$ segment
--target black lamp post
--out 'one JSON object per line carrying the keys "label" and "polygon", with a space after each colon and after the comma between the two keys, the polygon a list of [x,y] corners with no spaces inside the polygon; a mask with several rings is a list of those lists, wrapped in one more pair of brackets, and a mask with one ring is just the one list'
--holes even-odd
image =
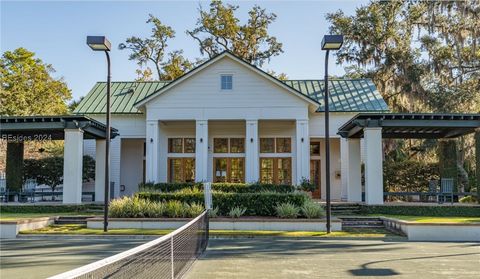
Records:
{"label": "black lamp post", "polygon": [[325,157],[326,191],[326,206],[327,228],[327,233],[331,233],[331,201],[330,192],[331,188],[330,181],[330,148],[329,125],[329,102],[328,79],[328,66],[329,50],[339,50],[343,43],[343,35],[325,35],[322,41],[322,50],[326,50],[325,61],[325,82],[324,86],[325,90],[324,97],[325,123]]}
{"label": "black lamp post", "polygon": [[110,142],[110,131],[111,127],[110,120],[110,98],[111,76],[111,66],[109,52],[111,49],[111,45],[109,41],[103,36],[87,36],[87,44],[92,50],[97,51],[102,51],[106,53],[108,71],[107,78],[107,100],[106,123],[106,136],[105,171],[104,206],[104,232],[107,232],[108,228],[108,216],[109,194],[109,180],[110,182],[109,173],[109,164]]}

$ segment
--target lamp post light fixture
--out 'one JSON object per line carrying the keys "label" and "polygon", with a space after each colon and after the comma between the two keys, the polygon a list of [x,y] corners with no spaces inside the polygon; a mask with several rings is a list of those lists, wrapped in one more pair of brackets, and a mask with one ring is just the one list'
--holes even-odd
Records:
{"label": "lamp post light fixture", "polygon": [[340,49],[343,43],[343,35],[324,35],[321,45],[322,46],[322,50],[326,50],[325,59],[325,63],[324,96],[325,125],[325,156],[326,192],[326,201],[327,233],[331,233],[331,201],[330,168],[330,148],[329,125],[329,102],[328,79],[328,62],[329,54],[330,50],[336,50]]}
{"label": "lamp post light fixture", "polygon": [[108,217],[109,195],[109,186],[110,182],[109,169],[109,163],[110,143],[111,137],[110,133],[111,128],[110,117],[110,99],[111,77],[111,66],[109,52],[111,49],[111,44],[106,37],[102,36],[87,36],[87,45],[94,51],[101,51],[105,52],[107,60],[107,88],[106,129],[106,133],[105,174],[104,199],[104,232],[107,232],[108,228]]}

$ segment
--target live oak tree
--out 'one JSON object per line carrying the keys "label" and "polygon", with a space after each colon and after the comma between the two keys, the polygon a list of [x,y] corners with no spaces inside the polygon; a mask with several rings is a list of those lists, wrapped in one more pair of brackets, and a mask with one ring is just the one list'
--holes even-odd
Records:
{"label": "live oak tree", "polygon": [[[0,60],[0,115],[4,116],[19,115],[46,115],[65,114],[68,110],[66,102],[71,99],[71,92],[64,81],[60,78],[54,78],[52,75],[55,71],[52,66],[35,57],[34,53],[24,48],[19,48],[12,51],[6,51],[2,56]],[[20,190],[22,186],[23,162],[23,143],[7,142],[6,177],[8,183],[7,187],[12,190]]]}
{"label": "live oak tree", "polygon": [[186,31],[192,38],[198,42],[202,56],[206,54],[210,58],[223,51],[228,50],[248,62],[257,66],[261,66],[273,57],[278,55],[283,52],[282,47],[282,43],[278,42],[276,37],[269,34],[268,31],[269,26],[276,20],[276,15],[267,11],[256,5],[248,12],[248,19],[246,23],[242,24],[235,13],[239,7],[236,5],[224,4],[220,1],[212,1],[208,10],[200,8],[196,26],[193,30]]}
{"label": "live oak tree", "polygon": [[[192,63],[182,56],[182,50],[176,50],[171,52],[167,52],[168,42],[175,37],[175,31],[169,26],[164,24],[154,15],[150,14],[146,23],[153,25],[150,37],[146,38],[142,38],[134,36],[127,38],[125,42],[119,45],[120,50],[126,49],[131,51],[129,59],[137,62],[140,68],[136,72],[138,76],[137,80],[144,81],[153,80],[151,68],[146,66],[153,65],[159,80],[172,80],[182,75],[193,67]],[[147,67],[144,71],[143,67]]]}
{"label": "live oak tree", "polygon": [[[348,75],[354,77],[368,77],[372,79],[393,111],[448,112],[480,112],[480,29],[480,1],[431,1],[415,0],[407,1],[393,0],[391,1],[372,1],[368,4],[357,9],[354,15],[348,16],[341,11],[326,15],[331,24],[330,32],[346,35],[345,45],[337,53],[337,62],[350,64],[347,68]],[[461,187],[468,184],[468,173],[472,173],[475,165],[473,150],[473,136],[459,138],[461,147],[456,155]],[[407,142],[389,142],[392,153],[398,154],[400,149],[410,155],[429,152],[436,145],[434,141],[409,141]]]}
{"label": "live oak tree", "polygon": [[51,76],[55,73],[54,68],[50,65],[35,57],[35,54],[24,48],[19,48],[13,51],[6,51],[0,59],[0,82],[1,86],[0,97],[0,115],[44,115],[65,114],[68,110],[66,102],[71,99],[71,93],[63,79]]}

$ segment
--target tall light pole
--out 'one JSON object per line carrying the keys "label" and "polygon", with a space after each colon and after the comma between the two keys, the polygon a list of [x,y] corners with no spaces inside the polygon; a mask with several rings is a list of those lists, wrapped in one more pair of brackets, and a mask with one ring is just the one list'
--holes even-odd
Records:
{"label": "tall light pole", "polygon": [[325,75],[324,86],[325,90],[324,97],[325,123],[325,159],[326,189],[326,206],[327,228],[327,233],[331,233],[331,204],[330,165],[330,148],[329,125],[329,102],[328,79],[328,66],[329,50],[339,50],[343,43],[343,35],[324,35],[322,42],[322,50],[326,50],[325,59]]}
{"label": "tall light pole", "polygon": [[110,99],[111,77],[111,66],[109,52],[111,49],[111,43],[103,36],[87,36],[87,44],[92,50],[97,51],[101,51],[105,52],[107,60],[107,88],[106,129],[106,137],[105,170],[104,202],[104,232],[107,232],[108,228],[108,217],[109,195],[109,183],[110,185],[109,167],[110,139],[111,137],[110,132],[111,128],[110,119]]}

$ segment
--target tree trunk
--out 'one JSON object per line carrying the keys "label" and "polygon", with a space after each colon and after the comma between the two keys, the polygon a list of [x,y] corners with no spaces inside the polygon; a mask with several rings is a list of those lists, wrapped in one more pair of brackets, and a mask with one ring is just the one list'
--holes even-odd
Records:
{"label": "tree trunk", "polygon": [[10,142],[7,145],[6,171],[6,186],[9,191],[21,191],[23,183],[23,163],[24,143]]}

